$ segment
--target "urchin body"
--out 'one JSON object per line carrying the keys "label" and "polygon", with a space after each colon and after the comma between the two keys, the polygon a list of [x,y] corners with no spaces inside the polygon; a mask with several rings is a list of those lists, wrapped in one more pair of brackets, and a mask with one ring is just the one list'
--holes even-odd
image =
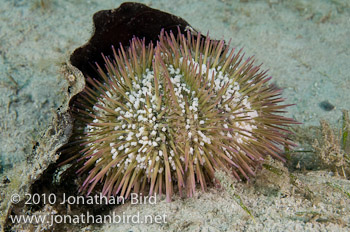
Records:
{"label": "urchin body", "polygon": [[223,41],[214,41],[198,36],[179,34],[177,38],[172,34],[162,32],[156,45],[147,44],[136,38],[132,40],[128,50],[114,51],[114,59],[105,58],[105,69],[97,66],[101,81],[88,78],[89,86],[80,94],[73,108],[73,113],[78,125],[75,134],[75,143],[79,145],[79,152],[73,155],[70,160],[78,159],[82,162],[78,173],[90,172],[80,190],[87,189],[89,194],[100,181],[103,185],[102,193],[108,196],[118,194],[128,197],[131,192],[139,193],[147,190],[149,194],[166,192],[167,200],[170,200],[176,185],[180,194],[185,190],[189,197],[195,192],[196,181],[204,189],[214,178],[214,170],[223,169],[238,179],[254,175],[255,169],[269,155],[283,160],[281,146],[292,144],[286,137],[286,126],[295,121],[278,115],[286,105],[277,105],[282,101],[279,90],[267,84],[266,72],[259,71],[260,66],[255,66],[250,58],[243,62],[243,56],[225,46]]}

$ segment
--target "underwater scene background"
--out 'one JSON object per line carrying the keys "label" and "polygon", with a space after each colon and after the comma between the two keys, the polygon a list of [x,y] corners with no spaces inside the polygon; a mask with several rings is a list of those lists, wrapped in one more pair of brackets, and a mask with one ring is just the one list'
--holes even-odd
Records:
{"label": "underwater scene background", "polygon": [[[155,231],[348,231],[350,226],[350,137],[350,123],[348,113],[350,106],[350,2],[346,0],[301,0],[287,1],[279,0],[241,1],[221,0],[137,1],[148,6],[183,18],[196,30],[205,35],[209,32],[211,39],[231,40],[231,47],[243,48],[246,58],[254,56],[255,64],[262,64],[262,69],[267,70],[274,86],[283,89],[282,96],[287,104],[293,104],[284,115],[302,123],[291,127],[294,134],[291,139],[297,143],[297,147],[285,151],[289,158],[285,164],[271,159],[266,160],[257,176],[246,182],[237,182],[218,171],[216,178],[222,183],[219,188],[212,187],[203,193],[199,188],[194,197],[182,199],[178,196],[169,204],[162,198],[155,204],[142,204],[132,205],[128,203],[115,207],[100,208],[94,213],[108,214],[113,212],[117,214],[167,214],[167,223],[143,223],[99,224],[83,223],[71,224],[57,223],[42,225],[27,223],[14,223],[9,220],[9,215],[20,214],[25,211],[33,215],[69,212],[66,208],[58,208],[49,204],[28,208],[24,205],[11,203],[13,194],[19,194],[22,200],[26,193],[36,192],[39,184],[47,183],[43,179],[49,167],[59,158],[55,151],[66,142],[66,132],[61,130],[65,119],[58,117],[56,111],[68,106],[69,99],[83,87],[82,79],[70,79],[69,58],[73,51],[87,42],[93,33],[92,15],[97,11],[117,8],[123,2],[112,0],[97,1],[67,0],[63,1],[53,0],[12,1],[0,0],[0,167],[0,229],[6,231],[26,230],[34,231]],[[90,207],[83,207],[82,211],[77,207],[69,211],[77,214],[88,211]]]}

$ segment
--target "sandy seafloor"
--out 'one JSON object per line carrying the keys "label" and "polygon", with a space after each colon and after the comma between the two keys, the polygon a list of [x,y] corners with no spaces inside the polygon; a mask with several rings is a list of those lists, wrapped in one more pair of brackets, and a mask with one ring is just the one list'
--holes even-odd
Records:
{"label": "sandy seafloor", "polygon": [[[297,0],[289,1],[277,0],[245,1],[221,0],[186,0],[170,1],[139,1],[153,7],[182,17],[203,34],[209,31],[212,38],[231,40],[234,47],[243,48],[248,56],[254,55],[258,63],[263,63],[263,68],[268,70],[275,84],[284,89],[283,95],[288,103],[297,103],[288,109],[288,115],[302,123],[301,127],[305,130],[310,126],[318,126],[320,119],[324,119],[336,128],[340,128],[341,110],[350,108],[350,2],[346,0]],[[65,97],[64,93],[68,85],[60,70],[74,49],[84,44],[90,38],[92,31],[92,15],[99,10],[116,8],[123,2],[110,0],[98,1],[68,0],[64,1],[54,0],[9,1],[0,0],[0,167],[2,198],[16,191],[6,192],[5,181],[7,177],[13,184],[19,176],[15,169],[22,168],[22,176],[26,176],[26,161],[33,147],[52,122],[53,113],[62,103]],[[134,213],[138,211],[147,214],[168,213],[168,222],[164,224],[121,224],[97,226],[86,225],[82,231],[284,231],[350,231],[350,201],[346,195],[324,184],[328,181],[338,184],[349,191],[350,181],[333,176],[328,170],[314,171],[306,171],[295,174],[309,187],[320,200],[316,202],[306,199],[302,194],[296,193],[292,185],[282,186],[281,178],[274,183],[269,183],[261,176],[253,183],[236,183],[236,192],[255,217],[253,221],[233,199],[229,192],[210,188],[207,193],[200,192],[193,199],[177,199],[171,203],[161,202],[156,205],[121,206],[116,208],[117,212]],[[319,104],[326,100],[335,108],[330,111],[323,109]],[[85,225],[75,226],[70,230],[78,231]],[[1,218],[8,212],[2,211]],[[53,231],[53,226],[46,231]]]}

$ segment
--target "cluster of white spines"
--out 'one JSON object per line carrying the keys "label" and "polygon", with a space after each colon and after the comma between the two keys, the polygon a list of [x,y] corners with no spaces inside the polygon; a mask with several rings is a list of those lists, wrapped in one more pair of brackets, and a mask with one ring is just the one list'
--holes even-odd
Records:
{"label": "cluster of white spines", "polygon": [[[166,112],[161,118],[158,118],[159,114],[166,108],[163,101],[160,109],[157,109],[157,97],[155,92],[154,71],[146,68],[146,72],[140,77],[136,77],[136,81],[133,81],[132,88],[125,92],[127,99],[119,94],[116,94],[116,90],[105,91],[108,97],[125,104],[127,109],[118,106],[113,110],[120,115],[107,122],[118,124],[113,128],[116,136],[113,141],[109,141],[111,155],[102,158],[115,160],[120,155],[127,155],[125,159],[117,164],[118,167],[123,166],[125,172],[129,164],[135,161],[137,162],[136,169],[144,169],[146,173],[153,172],[154,168],[150,169],[152,162],[152,158],[146,158],[148,151],[152,151],[152,154],[157,154],[155,162],[164,162],[164,155],[160,144],[167,144],[168,154],[168,161],[173,171],[177,169],[174,159],[175,152],[171,149],[167,140],[168,127],[173,126],[167,122],[167,116]],[[190,141],[189,154],[193,156],[205,154],[203,148],[208,144],[212,144],[212,139],[215,139],[201,130],[209,119],[202,115],[199,106],[199,100],[196,95],[196,91],[192,90],[185,81],[184,76],[179,68],[174,68],[173,64],[166,64],[170,78],[181,112],[187,137]],[[257,111],[253,109],[247,96],[241,96],[239,84],[233,80],[230,76],[222,72],[220,66],[208,69],[210,78],[214,76],[214,85],[213,92],[218,93],[224,86],[229,85],[221,100],[217,105],[217,109],[227,113],[234,113],[235,117],[231,114],[230,119],[233,119],[238,116],[247,118],[243,121],[234,121],[234,127],[242,129],[239,133],[230,131],[227,132],[221,131],[221,134],[233,139],[238,143],[244,143],[247,138],[244,134],[249,136],[256,127],[254,123],[254,118],[258,116]],[[101,98],[93,107],[98,119],[109,114],[95,105],[100,105],[104,106],[110,104],[107,99]],[[89,134],[103,129],[92,124],[87,126],[86,130]],[[192,59],[185,61],[199,72],[199,64]],[[166,94],[161,81],[158,81],[158,88],[159,94]],[[201,74],[205,75],[207,71],[206,65],[202,63]],[[95,118],[92,123],[101,123],[106,122]],[[233,111],[239,102],[240,105],[239,112]],[[199,152],[195,154],[194,150],[193,143],[199,144],[195,147]],[[181,153],[179,158],[181,162],[185,161],[184,157]],[[223,148],[222,148],[230,159],[233,157]],[[233,97],[229,104],[222,104],[226,101]],[[160,165],[159,173],[163,172],[163,165]],[[193,157],[194,164],[198,162],[197,157]],[[223,124],[223,128],[229,128],[229,124]],[[102,162],[100,157],[95,163]],[[128,123],[126,119],[130,119],[132,123]],[[188,109],[186,113],[186,104],[188,104]],[[184,61],[180,58],[180,64]],[[208,81],[208,87],[212,83]],[[147,97],[150,101],[147,105]],[[91,146],[92,150],[97,146]],[[209,155],[213,155],[209,150]]]}
{"label": "cluster of white spines", "polygon": [[[222,88],[228,84],[228,87],[226,91],[218,105],[218,108],[223,108],[226,112],[231,113],[240,113],[235,115],[243,118],[245,116],[245,120],[240,122],[236,121],[233,125],[237,128],[240,128],[241,133],[251,136],[252,129],[257,129],[256,124],[253,119],[258,116],[258,112],[252,108],[247,96],[242,96],[240,92],[240,85],[232,78],[228,74],[221,72],[222,66],[218,66],[216,67],[208,69],[209,77],[214,76],[214,89],[217,94]],[[238,143],[243,143],[244,137],[246,137],[236,132],[234,134],[235,138]],[[187,61],[188,64],[194,65],[194,66],[199,74],[199,64],[192,59]],[[238,103],[242,106],[240,112],[234,112],[232,109],[236,107]],[[202,75],[206,74],[207,68],[206,64],[202,64]],[[221,105],[226,101],[231,98],[233,99],[229,104]],[[227,132],[227,136],[232,138],[231,132]],[[235,116],[231,115],[231,119],[235,119]],[[203,119],[199,124],[204,124]],[[208,86],[211,86],[211,82],[208,82]],[[255,86],[252,83],[251,86]],[[251,82],[252,80],[247,81]]]}

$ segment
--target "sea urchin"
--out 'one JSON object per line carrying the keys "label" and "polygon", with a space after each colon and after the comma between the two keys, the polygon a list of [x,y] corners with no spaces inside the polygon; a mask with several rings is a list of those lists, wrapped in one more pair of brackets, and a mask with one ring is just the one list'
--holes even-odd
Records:
{"label": "sea urchin", "polygon": [[127,49],[120,48],[117,52],[113,47],[114,58],[104,57],[104,67],[96,66],[100,77],[87,79],[88,84],[72,106],[72,112],[76,122],[71,152],[72,156],[65,163],[77,160],[80,167],[78,174],[86,173],[86,178],[80,189],[91,193],[97,184],[102,185],[102,194],[108,196],[119,194],[126,197],[132,192],[137,193],[147,191],[149,195],[165,192],[169,202],[175,189],[181,194],[185,191],[189,197],[195,192],[196,181],[204,191],[208,183],[213,182],[215,170],[220,169],[232,174],[236,179],[252,177],[265,157],[269,155],[284,161],[281,148],[292,144],[287,138],[288,130],[286,126],[296,121],[279,115],[287,105],[279,105],[283,100],[280,96],[280,90],[267,83],[269,79],[264,71],[260,71],[260,66],[254,66],[252,57],[244,61],[241,51],[236,52],[225,45],[224,41],[213,41],[198,34],[193,36],[189,31],[184,35],[179,32],[175,39],[174,34],[162,31],[155,46],[151,43],[146,45],[144,40],[134,38]]}

